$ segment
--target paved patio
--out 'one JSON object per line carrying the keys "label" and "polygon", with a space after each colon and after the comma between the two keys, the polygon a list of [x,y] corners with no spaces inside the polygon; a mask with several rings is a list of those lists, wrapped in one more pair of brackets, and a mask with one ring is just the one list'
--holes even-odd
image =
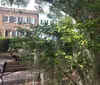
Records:
{"label": "paved patio", "polygon": [[[35,71],[32,76],[29,71],[18,71],[20,72],[15,72],[5,76],[3,78],[4,85],[9,85],[20,84],[31,81],[34,77],[35,75]],[[0,81],[0,85],[1,85],[1,79]]]}
{"label": "paved patio", "polygon": [[[31,74],[31,72],[27,71],[17,71],[19,72],[9,73],[9,75],[6,75],[3,77],[4,85],[12,85],[21,84],[26,82],[26,80],[31,81],[31,79],[32,79],[36,78],[37,74],[36,70],[35,72]],[[9,58],[1,58],[0,56],[0,64],[2,64],[6,61],[9,62],[14,60],[14,59],[7,57]],[[0,85],[1,85],[1,78],[0,80]]]}

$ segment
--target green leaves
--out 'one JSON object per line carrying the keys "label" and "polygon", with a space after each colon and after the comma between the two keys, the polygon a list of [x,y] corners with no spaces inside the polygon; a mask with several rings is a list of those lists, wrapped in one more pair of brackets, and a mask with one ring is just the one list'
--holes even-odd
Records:
{"label": "green leaves", "polygon": [[[17,46],[18,45],[22,46],[25,51],[26,54],[23,56],[23,60],[30,60],[30,59],[35,62],[35,60],[37,64],[38,62],[39,67],[42,68],[46,69],[48,71],[55,68],[55,70],[58,66],[62,67],[62,69],[66,71],[66,68],[70,75],[70,70],[71,72],[73,68],[74,69],[78,70],[78,68],[81,68],[81,70],[87,73],[87,69],[89,73],[89,69],[93,66],[93,56],[92,58],[91,53],[88,49],[90,45],[88,44],[91,44],[91,46],[94,46],[94,41],[91,42],[91,40],[89,34],[90,31],[88,31],[92,23],[92,26],[96,26],[94,25],[96,21],[88,21],[85,23],[79,23],[73,24],[72,19],[71,17],[65,16],[57,23],[56,24],[48,25],[46,23],[42,26],[36,26],[31,32],[32,35],[28,35],[24,37],[26,38],[21,38],[24,40],[18,41],[18,42],[14,44]],[[95,39],[97,39],[96,42],[97,44],[99,41],[100,36],[99,35],[95,37],[93,37],[95,41]],[[55,35],[56,39],[54,41],[53,39]],[[93,29],[92,31],[95,33],[95,32]],[[100,46],[98,43],[97,46]],[[48,38],[51,37],[52,35],[52,38]],[[19,41],[20,44],[18,44]],[[46,37],[41,37],[44,36]]]}
{"label": "green leaves", "polygon": [[72,60],[72,56],[70,55],[66,55],[65,58],[69,60]]}
{"label": "green leaves", "polygon": [[29,2],[29,0],[1,0],[1,4],[4,5],[8,5],[12,6],[13,5],[17,5],[19,8],[19,6],[26,7]]}

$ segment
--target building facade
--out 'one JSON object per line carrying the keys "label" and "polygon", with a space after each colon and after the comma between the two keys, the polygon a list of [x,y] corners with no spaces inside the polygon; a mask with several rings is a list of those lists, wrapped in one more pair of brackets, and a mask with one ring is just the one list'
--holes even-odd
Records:
{"label": "building facade", "polygon": [[47,23],[49,25],[53,23],[57,23],[58,20],[57,17],[56,18],[53,14],[47,13],[39,13],[39,25],[44,25],[42,24]]}
{"label": "building facade", "polygon": [[[59,19],[52,14],[48,13],[39,13],[39,25],[43,26],[46,22],[47,25],[50,25],[54,23],[57,23],[58,20]],[[51,39],[55,41],[56,39],[56,37],[52,35],[50,36],[46,34],[41,34],[40,37],[43,38]]]}
{"label": "building facade", "polygon": [[13,37],[20,37],[21,36],[20,32],[16,31],[19,29],[17,28],[22,28],[29,29],[30,25],[34,26],[33,27],[37,25],[38,25],[39,19],[38,13],[34,11],[28,10],[23,10],[11,8],[8,8],[0,7],[0,36],[12,38]]}
{"label": "building facade", "polygon": [[44,25],[42,24],[47,23],[49,26],[52,22],[52,19],[48,17],[48,14],[43,14],[45,13],[41,14],[43,13],[39,13],[39,25]]}

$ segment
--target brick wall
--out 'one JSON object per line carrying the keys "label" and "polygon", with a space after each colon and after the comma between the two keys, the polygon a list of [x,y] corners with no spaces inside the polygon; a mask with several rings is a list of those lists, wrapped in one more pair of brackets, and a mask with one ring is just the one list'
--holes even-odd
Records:
{"label": "brick wall", "polygon": [[[21,17],[26,18],[24,17],[29,18],[31,18],[37,20],[34,22],[36,23],[32,25],[35,26],[38,24],[38,19],[39,21],[38,17],[38,13],[34,11],[28,10],[26,10],[14,9],[8,8],[0,7],[0,37],[1,35],[4,36],[5,32],[8,30],[16,30],[18,26],[19,27],[23,27],[21,28],[26,27],[27,28],[31,25],[29,24],[22,24],[24,25],[20,24],[20,25],[17,23],[7,23],[3,22],[3,16],[8,16]],[[9,36],[8,35],[8,37],[9,37]]]}

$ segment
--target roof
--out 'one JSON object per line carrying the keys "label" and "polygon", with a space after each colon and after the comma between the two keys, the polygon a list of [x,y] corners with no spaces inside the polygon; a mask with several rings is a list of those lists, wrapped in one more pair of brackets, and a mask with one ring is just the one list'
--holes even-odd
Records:
{"label": "roof", "polygon": [[33,13],[37,14],[38,12],[37,11],[29,10],[22,9],[10,8],[4,7],[0,7],[0,11],[7,12],[11,12],[9,11],[16,12],[20,12],[28,14],[35,14]]}

